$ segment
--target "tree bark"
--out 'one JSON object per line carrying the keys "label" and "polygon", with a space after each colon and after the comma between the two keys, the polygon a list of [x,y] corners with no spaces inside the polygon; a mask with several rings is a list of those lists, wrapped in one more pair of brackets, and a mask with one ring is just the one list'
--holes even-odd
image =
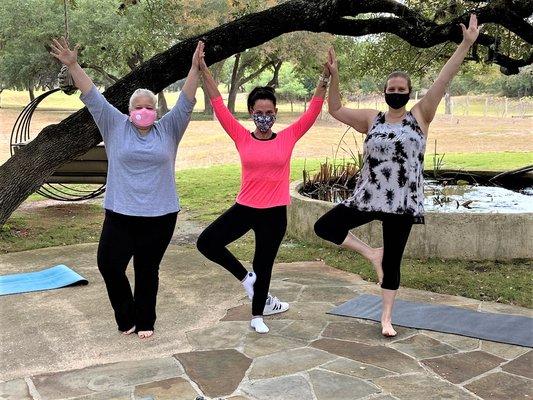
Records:
{"label": "tree bark", "polygon": [[[202,35],[185,40],[139,65],[135,63],[143,55],[137,54],[129,62],[135,68],[104,92],[104,96],[116,107],[123,112],[127,112],[129,97],[136,88],[145,87],[157,93],[172,83],[186,76],[197,41],[201,38],[206,44],[206,61],[209,65],[266,42],[285,33],[296,31],[327,32],[337,34],[356,36],[388,32],[396,35],[417,47],[429,47],[448,41],[461,42],[461,32],[457,23],[467,23],[469,10],[459,17],[440,25],[426,18],[402,4],[392,0],[368,0],[364,1],[342,0],[290,0],[275,7],[246,16],[218,27]],[[88,111],[84,108],[57,124],[45,127],[34,140],[0,167],[0,226],[4,224],[13,211],[51,175],[59,166],[83,153],[101,141],[101,137]],[[500,24],[510,30],[527,43],[533,42],[533,29],[527,18],[533,13],[533,1],[496,0],[476,9],[479,22]],[[495,62],[511,71],[531,63],[532,55],[517,60],[498,53],[495,56]],[[482,33],[478,39],[479,45],[488,46],[494,43],[494,38]],[[365,19],[352,19],[359,14],[373,15],[385,13],[393,17],[369,17]]]}
{"label": "tree bark", "polygon": [[235,107],[236,97],[238,89],[238,72],[240,67],[240,63],[241,53],[235,54],[235,60],[232,72],[230,87],[228,98],[228,102],[227,106],[229,110],[233,113],[235,112]]}
{"label": "tree bark", "polygon": [[28,86],[28,92],[30,100],[30,102],[34,100],[35,98],[34,92],[34,88],[32,84],[30,83]]}
{"label": "tree bark", "polygon": [[272,78],[267,84],[267,86],[269,86],[275,88],[279,87],[279,74],[283,61],[280,61],[275,64],[274,65],[273,77]]}
{"label": "tree bark", "polygon": [[157,108],[158,116],[161,117],[166,114],[169,110],[165,96],[163,91],[158,92],[158,106]]}

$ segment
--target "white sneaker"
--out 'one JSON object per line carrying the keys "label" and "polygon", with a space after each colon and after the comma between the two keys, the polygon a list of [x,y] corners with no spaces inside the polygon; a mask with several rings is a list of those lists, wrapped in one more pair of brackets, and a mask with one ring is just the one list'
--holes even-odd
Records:
{"label": "white sneaker", "polygon": [[269,332],[269,329],[264,322],[262,317],[256,317],[252,319],[250,324],[253,329],[258,333],[264,334]]}
{"label": "white sneaker", "polygon": [[264,308],[263,315],[271,315],[284,312],[288,310],[289,308],[289,303],[285,302],[281,302],[278,298],[269,294]]}

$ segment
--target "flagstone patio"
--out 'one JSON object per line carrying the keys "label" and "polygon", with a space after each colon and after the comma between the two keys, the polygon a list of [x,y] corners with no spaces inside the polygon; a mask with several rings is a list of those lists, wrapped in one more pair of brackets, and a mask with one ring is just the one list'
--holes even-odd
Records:
{"label": "flagstone patio", "polygon": [[[276,265],[270,291],[292,305],[288,312],[266,318],[271,332],[261,336],[249,328],[250,304],[238,282],[223,269],[207,261],[193,247],[171,245],[162,263],[155,337],[145,340],[117,333],[103,282],[95,265],[96,244],[89,244],[0,255],[0,269],[5,273],[21,272],[62,263],[70,266],[91,281],[88,286],[0,297],[2,330],[0,399],[33,400],[72,399],[144,399],[193,400],[202,395],[205,399],[244,400],[308,400],[403,399],[407,400],[454,399],[516,400],[533,398],[533,355],[531,349],[453,335],[398,327],[398,336],[392,339],[382,337],[377,323],[325,314],[335,306],[362,293],[379,294],[379,288],[355,275],[334,269],[321,262],[304,262]],[[399,298],[488,311],[533,316],[532,310],[403,288],[399,292]]]}

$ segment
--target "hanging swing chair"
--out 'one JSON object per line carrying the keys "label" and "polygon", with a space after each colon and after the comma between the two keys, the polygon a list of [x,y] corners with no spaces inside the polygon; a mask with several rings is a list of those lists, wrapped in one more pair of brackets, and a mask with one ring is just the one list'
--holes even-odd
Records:
{"label": "hanging swing chair", "polygon": [[[101,143],[77,158],[68,162],[57,169],[45,182],[37,192],[46,198],[63,201],[79,201],[94,198],[104,193],[107,174],[107,158],[104,145]],[[63,89],[57,88],[46,92],[37,97],[24,108],[18,117],[11,132],[10,145],[11,155],[20,150],[31,141],[30,126],[32,118],[37,107],[45,98]]]}
{"label": "hanging swing chair", "polygon": [[[94,198],[104,193],[107,174],[107,156],[102,142],[79,157],[64,164],[55,171],[36,192],[49,199],[63,201],[79,201]],[[58,75],[59,88],[54,89],[44,93],[33,100],[22,110],[13,127],[10,140],[10,149],[11,155],[20,150],[31,141],[30,128],[31,120],[38,105],[47,97],[61,90],[68,95],[75,93],[77,89],[67,67],[63,65]],[[69,31],[68,26],[67,1],[64,0],[64,11],[65,37],[68,41]]]}

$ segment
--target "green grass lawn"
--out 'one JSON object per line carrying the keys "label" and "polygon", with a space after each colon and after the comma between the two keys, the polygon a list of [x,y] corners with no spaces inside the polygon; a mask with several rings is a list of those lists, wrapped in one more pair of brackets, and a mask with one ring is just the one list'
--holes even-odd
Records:
{"label": "green grass lawn", "polygon": [[[402,266],[402,285],[409,287],[517,305],[533,308],[533,271],[528,260],[505,263],[407,259]],[[5,253],[54,246],[98,241],[104,214],[99,205],[67,203],[62,205],[26,211],[16,211],[0,231],[0,253]],[[222,165],[208,168],[182,170],[175,172],[182,205],[198,220],[207,224],[234,203],[240,180],[240,165]],[[341,249],[323,248],[287,238],[281,246],[277,262],[303,261],[321,259],[331,266],[359,274],[365,279],[374,279],[373,269],[367,262],[357,255]],[[468,169],[488,169],[496,170],[518,168],[531,162],[533,154],[529,153],[483,153],[472,155],[446,155],[450,159]],[[252,237],[248,235],[230,246],[238,257],[245,260],[251,260],[253,249]],[[316,170],[322,160],[293,160],[291,179],[301,179],[304,166],[309,170]],[[40,195],[32,195],[30,201],[43,200]]]}

